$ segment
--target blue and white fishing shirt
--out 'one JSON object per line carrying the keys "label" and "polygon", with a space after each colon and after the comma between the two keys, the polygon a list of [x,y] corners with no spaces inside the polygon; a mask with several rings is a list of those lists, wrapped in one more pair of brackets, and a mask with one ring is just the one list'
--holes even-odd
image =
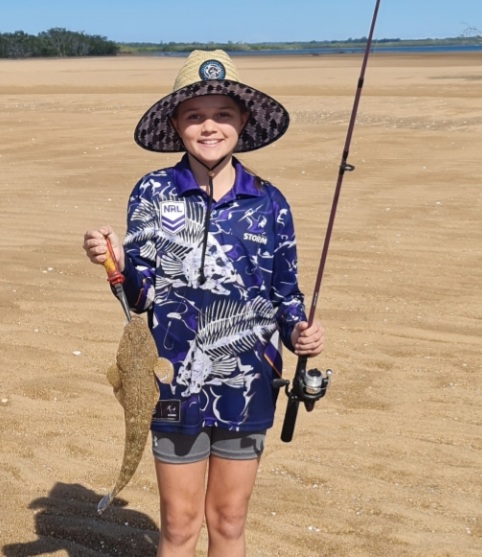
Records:
{"label": "blue and white fishing shirt", "polygon": [[292,349],[290,337],[294,325],[305,318],[302,293],[298,290],[296,267],[296,246],[291,212],[288,203],[278,189],[265,181],[257,188],[254,177],[245,171],[237,160],[233,159],[236,175],[234,186],[221,200],[211,202],[204,267],[205,281],[200,281],[200,270],[208,196],[197,184],[190,169],[186,155],[176,166],[152,172],[138,182],[129,199],[127,233],[125,241],[126,261],[124,289],[135,312],[148,312],[148,320],[160,355],[172,363],[176,373],[171,384],[159,383],[160,397],[153,414],[152,429],[196,434],[203,425],[241,431],[256,431],[272,427],[275,398],[272,387],[275,361],[267,356],[277,334],[288,348]]}

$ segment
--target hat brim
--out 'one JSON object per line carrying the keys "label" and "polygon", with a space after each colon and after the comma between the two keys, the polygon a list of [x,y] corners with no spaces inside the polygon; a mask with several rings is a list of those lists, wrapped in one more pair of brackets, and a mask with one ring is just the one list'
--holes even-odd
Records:
{"label": "hat brim", "polygon": [[268,145],[280,138],[286,131],[289,125],[289,115],[287,111],[279,102],[262,92],[239,82],[226,80],[210,80],[197,82],[175,91],[159,100],[143,115],[136,127],[134,134],[134,139],[139,146],[150,151],[159,152],[182,152],[186,150],[179,136],[173,127],[171,121],[172,113],[180,103],[195,97],[210,95],[228,95],[245,106],[251,115],[241,133],[234,152],[243,152],[252,151]]}

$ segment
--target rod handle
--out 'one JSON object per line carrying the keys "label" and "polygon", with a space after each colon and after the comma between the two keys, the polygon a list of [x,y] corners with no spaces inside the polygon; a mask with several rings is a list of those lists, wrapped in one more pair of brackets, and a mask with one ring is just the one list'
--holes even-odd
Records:
{"label": "rod handle", "polygon": [[299,400],[297,396],[289,396],[282,429],[281,436],[281,440],[284,442],[288,442],[292,441],[297,416],[299,404]]}
{"label": "rod handle", "polygon": [[108,248],[106,260],[102,263],[106,271],[109,283],[113,286],[117,284],[123,284],[125,278],[123,274],[119,271],[117,262],[113,248],[109,238],[106,237],[107,246]]}

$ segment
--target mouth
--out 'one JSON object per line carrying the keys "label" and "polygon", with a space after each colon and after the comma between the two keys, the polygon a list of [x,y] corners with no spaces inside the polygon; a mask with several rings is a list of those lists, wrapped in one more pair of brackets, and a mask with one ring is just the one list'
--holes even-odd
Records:
{"label": "mouth", "polygon": [[208,140],[200,140],[199,143],[203,146],[210,147],[214,147],[220,144],[223,141],[220,139],[210,139]]}

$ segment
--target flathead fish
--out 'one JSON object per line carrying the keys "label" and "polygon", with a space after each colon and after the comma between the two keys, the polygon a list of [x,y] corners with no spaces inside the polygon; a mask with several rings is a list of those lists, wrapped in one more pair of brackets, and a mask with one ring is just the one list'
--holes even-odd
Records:
{"label": "flathead fish", "polygon": [[136,470],[143,455],[149,432],[153,409],[158,399],[158,390],[155,378],[157,374],[160,381],[168,383],[172,380],[172,367],[170,362],[163,358],[159,358],[154,340],[148,326],[142,318],[135,316],[127,323],[119,345],[116,357],[116,363],[107,370],[107,377],[112,386],[116,397],[124,409],[125,425],[125,443],[122,464],[116,481],[110,493],[103,497],[96,508],[99,514],[106,509],[116,496],[129,482]]}

